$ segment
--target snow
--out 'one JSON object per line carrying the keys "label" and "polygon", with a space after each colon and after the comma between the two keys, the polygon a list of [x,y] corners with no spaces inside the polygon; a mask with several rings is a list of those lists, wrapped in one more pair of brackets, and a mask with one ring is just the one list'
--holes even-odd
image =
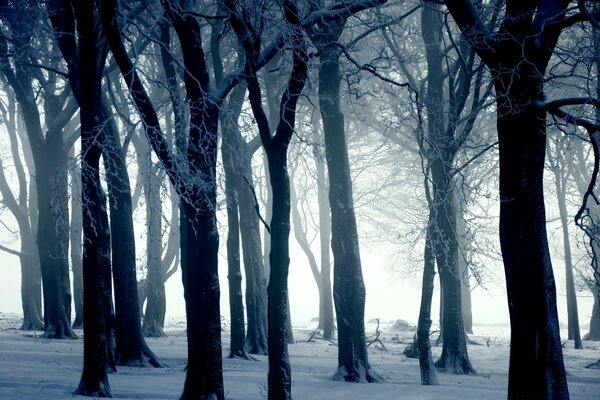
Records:
{"label": "snow", "polygon": [[[409,400],[436,399],[506,399],[508,357],[508,327],[475,326],[476,334],[469,337],[478,344],[469,345],[469,355],[479,375],[461,376],[438,373],[441,386],[428,387],[420,385],[417,359],[408,359],[401,353],[412,340],[413,330],[399,331],[392,329],[393,321],[381,325],[381,340],[387,351],[377,342],[369,347],[370,362],[376,372],[386,378],[387,384],[355,384],[333,381],[329,379],[336,369],[337,349],[334,343],[317,338],[307,342],[317,323],[294,324],[294,335],[297,343],[289,346],[292,368],[292,391],[294,399],[345,399],[386,400],[399,398]],[[20,315],[0,314],[0,399],[70,399],[79,397],[71,394],[78,384],[82,365],[82,332],[78,330],[79,340],[48,340],[40,337],[41,333],[19,331]],[[165,331],[169,337],[147,339],[151,348],[169,367],[164,369],[119,367],[118,372],[109,376],[113,394],[118,398],[141,399],[178,399],[183,386],[186,352],[185,325],[182,318],[169,320]],[[265,356],[256,356],[257,361],[226,358],[229,340],[226,325],[223,334],[225,392],[227,399],[238,400],[266,398],[267,360]],[[572,342],[564,341],[565,345],[564,354],[572,400],[600,399],[600,369],[588,369],[584,367],[600,359],[600,342],[584,342],[584,350],[574,350]],[[367,334],[374,334],[377,324],[367,323]],[[433,346],[434,357],[439,356],[442,346]]]}

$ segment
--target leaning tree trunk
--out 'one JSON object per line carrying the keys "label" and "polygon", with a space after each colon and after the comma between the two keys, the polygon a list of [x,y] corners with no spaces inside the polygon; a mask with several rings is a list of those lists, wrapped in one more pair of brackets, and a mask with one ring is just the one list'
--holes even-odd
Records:
{"label": "leaning tree trunk", "polygon": [[514,65],[520,65],[506,73],[494,73],[494,81],[498,95],[497,124],[499,141],[500,173],[500,241],[505,270],[511,327],[510,365],[509,372],[509,398],[569,398],[563,360],[556,305],[556,291],[548,245],[543,187],[543,176],[546,145],[545,113],[536,107],[536,102],[543,100],[542,72],[527,64],[523,65],[520,58]]}

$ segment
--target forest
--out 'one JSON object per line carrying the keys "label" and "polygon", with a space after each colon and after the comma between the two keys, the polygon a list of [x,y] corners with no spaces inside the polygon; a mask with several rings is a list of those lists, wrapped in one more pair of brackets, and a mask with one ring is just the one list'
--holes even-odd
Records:
{"label": "forest", "polygon": [[[21,315],[9,316],[0,302],[0,399],[92,397],[207,399],[422,398],[600,399],[600,20],[599,0],[84,0],[0,0],[0,250],[4,271],[20,269],[20,289]],[[387,303],[406,303],[418,316],[415,321],[367,319],[366,298],[380,289],[365,284],[373,269],[364,248],[373,245],[395,272],[418,282],[419,298],[407,299],[399,293]],[[505,335],[483,332],[473,312],[475,289],[500,284],[510,322]],[[290,290],[305,285],[290,277],[297,264],[319,298],[314,321],[304,324],[294,319]],[[177,277],[186,316],[174,324],[167,319],[167,286]],[[590,314],[577,309],[582,297],[594,304]],[[566,302],[566,320],[559,320],[558,302]]]}

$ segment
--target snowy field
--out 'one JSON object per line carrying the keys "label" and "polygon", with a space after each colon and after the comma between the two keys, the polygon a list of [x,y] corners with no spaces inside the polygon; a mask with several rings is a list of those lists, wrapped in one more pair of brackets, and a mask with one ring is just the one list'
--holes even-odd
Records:
{"label": "snowy field", "polygon": [[[441,386],[425,387],[419,384],[418,360],[404,357],[403,350],[412,340],[413,331],[395,331],[389,323],[381,323],[379,341],[369,347],[370,362],[376,371],[388,381],[382,384],[351,384],[331,381],[330,377],[336,368],[337,350],[334,343],[320,339],[308,341],[316,323],[296,324],[294,331],[296,344],[290,346],[292,370],[292,390],[294,399],[362,399],[366,400],[419,399],[506,399],[508,357],[508,327],[475,326],[476,334],[470,337],[476,344],[469,345],[469,355],[479,375],[467,376],[438,374]],[[82,364],[83,333],[78,330],[79,340],[48,340],[40,338],[41,333],[18,331],[20,320],[16,314],[0,314],[0,399],[73,399],[72,393],[79,381]],[[184,324],[181,320],[171,320],[166,330],[168,338],[148,339],[149,346],[169,367],[165,369],[120,367],[118,372],[109,376],[112,392],[117,398],[138,399],[177,399],[183,386],[186,351]],[[600,342],[584,342],[585,350],[574,350],[571,342],[566,342],[564,352],[571,399],[582,400],[600,400],[600,369],[584,368],[600,358]],[[259,355],[258,362],[224,358],[224,373],[226,398],[233,400],[258,399],[266,398],[267,358]],[[228,346],[227,326],[223,337],[225,357]],[[377,325],[369,322],[367,334],[373,334]],[[433,348],[434,357],[438,356],[442,349],[438,346]]]}

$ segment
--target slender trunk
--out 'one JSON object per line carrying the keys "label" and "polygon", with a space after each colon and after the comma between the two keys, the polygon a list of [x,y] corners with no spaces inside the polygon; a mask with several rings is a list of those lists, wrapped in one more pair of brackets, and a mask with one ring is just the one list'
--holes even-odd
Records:
{"label": "slender trunk", "polygon": [[421,301],[417,331],[417,347],[418,351],[422,385],[439,385],[431,352],[431,346],[429,336],[432,322],[431,317],[431,306],[434,289],[435,267],[435,259],[432,247],[431,235],[432,225],[435,222],[430,214],[428,225],[425,244],[423,277]]}
{"label": "slender trunk", "polygon": [[287,154],[283,152],[274,152],[268,155],[268,163],[270,174],[270,180],[273,191],[273,201],[270,238],[271,237],[270,261],[271,269],[268,289],[268,342],[269,372],[268,377],[269,399],[291,399],[291,371],[287,346],[288,296],[287,281],[289,266],[290,202],[290,184],[287,169]]}
{"label": "slender trunk", "polygon": [[244,101],[245,87],[241,86],[233,90],[226,112],[222,113],[222,128],[223,142],[221,147],[225,180],[225,191],[228,223],[227,248],[227,253],[231,330],[231,334],[229,358],[239,357],[248,359],[249,357],[245,349],[245,324],[242,287],[242,282],[240,248],[240,232],[239,205],[236,190],[240,176],[236,172],[236,158],[243,157],[237,144],[238,133],[237,128],[238,119],[241,108],[236,106]]}
{"label": "slender trunk", "polygon": [[[253,184],[250,152],[245,144],[241,149],[238,159],[240,163],[238,167],[242,177],[238,177],[236,191],[239,203],[240,227],[243,255],[243,261],[246,278],[246,304],[247,324],[246,349],[251,354],[267,354],[267,282],[261,249],[260,230],[259,220],[255,208],[255,200],[252,192]],[[242,139],[238,131],[238,141]]]}
{"label": "slender trunk", "polygon": [[314,146],[313,153],[317,174],[317,190],[319,217],[320,262],[321,268],[321,292],[319,322],[319,326],[323,331],[323,338],[330,339],[334,338],[334,323],[331,272],[330,250],[331,230],[331,225],[330,210],[328,200],[328,194],[329,190],[326,172],[323,138],[319,131],[318,120],[313,126],[313,140]]}
{"label": "slender trunk", "polygon": [[[302,219],[299,208],[298,199],[294,185],[291,182],[290,187],[292,209],[292,218],[294,235],[298,243],[306,256],[314,279],[316,283],[320,301],[323,297],[322,292],[322,285],[321,273],[319,270],[316,259],[313,253],[305,231],[304,231]],[[318,309],[322,309],[322,304],[320,304]],[[319,311],[319,320],[321,319]],[[319,328],[323,329],[320,325]]]}
{"label": "slender trunk", "polygon": [[82,227],[83,223],[82,219],[81,196],[80,198],[81,188],[81,170],[74,162],[70,170],[71,178],[71,214],[70,237],[70,247],[71,265],[73,273],[73,291],[75,311],[75,319],[72,327],[81,329],[83,326],[83,289],[82,250],[83,246],[82,237]]}
{"label": "slender trunk", "polygon": [[574,340],[574,349],[583,349],[580,331],[578,311],[573,272],[573,265],[571,253],[571,248],[568,224],[568,214],[566,200],[566,178],[557,167],[552,171],[554,172],[557,197],[562,228],[565,265],[568,321],[568,340]]}

